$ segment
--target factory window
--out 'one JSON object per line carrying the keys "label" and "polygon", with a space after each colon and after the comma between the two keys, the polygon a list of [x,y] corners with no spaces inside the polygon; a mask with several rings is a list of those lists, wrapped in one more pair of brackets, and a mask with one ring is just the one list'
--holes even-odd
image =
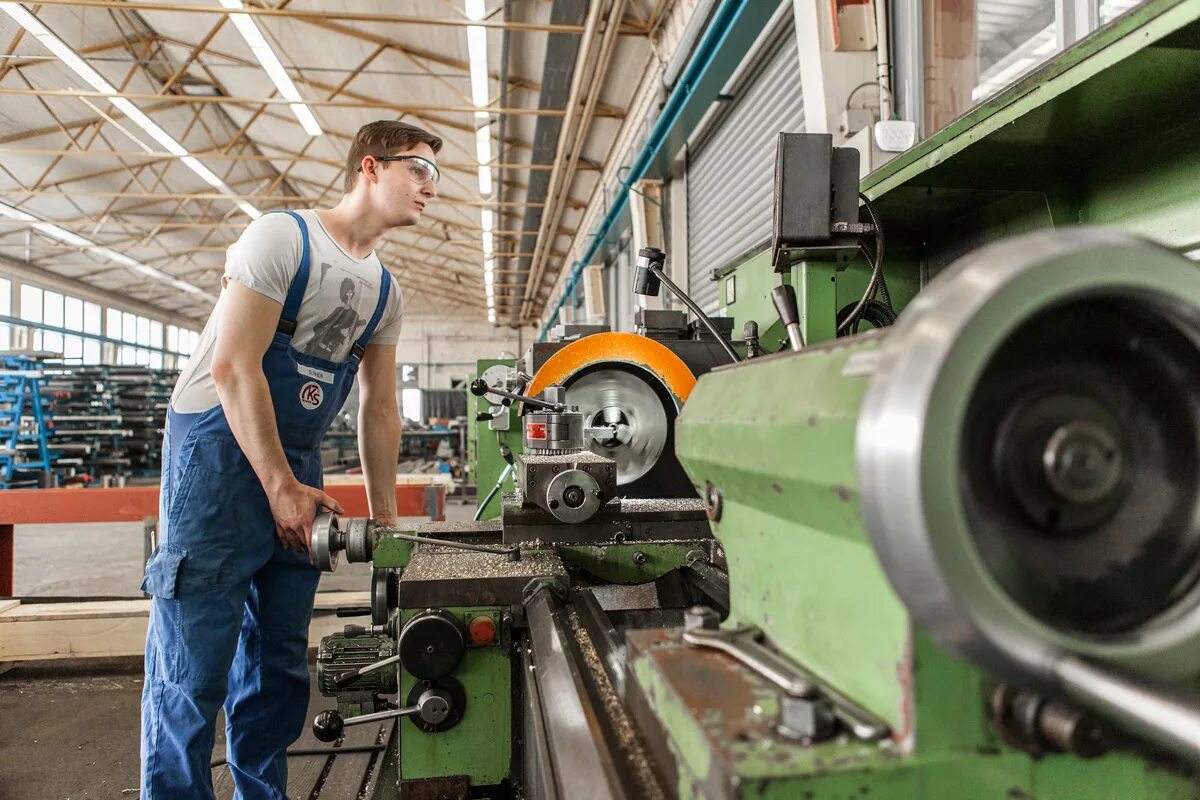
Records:
{"label": "factory window", "polygon": [[[0,279],[0,316],[11,317],[12,309],[12,282],[6,279]],[[0,350],[10,349],[12,345],[12,325],[5,323],[0,323]]]}
{"label": "factory window", "polygon": [[421,420],[421,389],[406,388],[401,391],[401,398],[402,414],[404,418],[419,422],[424,424],[424,420]]}
{"label": "factory window", "polygon": [[101,320],[101,307],[97,304],[88,302],[84,304],[83,319],[83,332],[99,335],[102,335]]}
{"label": "factory window", "polygon": [[82,331],[84,322],[83,301],[78,298],[67,296],[64,301],[63,327],[71,330]]}
{"label": "factory window", "polygon": [[[43,291],[37,287],[26,285],[21,285],[19,315],[21,319],[37,323],[42,322],[43,308]],[[39,350],[43,347],[41,331],[31,328],[25,346],[35,350]]]}

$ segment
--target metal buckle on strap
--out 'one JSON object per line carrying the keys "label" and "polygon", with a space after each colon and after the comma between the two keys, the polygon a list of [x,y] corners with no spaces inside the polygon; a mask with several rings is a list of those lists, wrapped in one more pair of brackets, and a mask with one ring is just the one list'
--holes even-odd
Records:
{"label": "metal buckle on strap", "polygon": [[290,336],[295,333],[297,326],[297,322],[293,320],[280,319],[277,328],[277,332]]}
{"label": "metal buckle on strap", "polygon": [[352,346],[351,353],[357,358],[361,360],[365,353],[365,347],[360,343],[356,341]]}

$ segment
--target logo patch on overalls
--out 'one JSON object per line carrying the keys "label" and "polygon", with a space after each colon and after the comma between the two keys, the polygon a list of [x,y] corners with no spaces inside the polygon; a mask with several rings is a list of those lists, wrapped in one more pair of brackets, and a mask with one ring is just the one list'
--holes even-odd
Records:
{"label": "logo patch on overalls", "polygon": [[321,404],[323,400],[323,391],[321,386],[317,382],[309,381],[302,386],[299,393],[299,398],[302,406],[307,410],[312,410],[318,408]]}

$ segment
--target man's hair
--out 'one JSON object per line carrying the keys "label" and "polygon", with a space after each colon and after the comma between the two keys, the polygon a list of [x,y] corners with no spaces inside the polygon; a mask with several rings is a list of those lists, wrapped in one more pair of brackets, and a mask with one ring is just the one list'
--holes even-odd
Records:
{"label": "man's hair", "polygon": [[419,143],[424,143],[430,146],[435,154],[439,152],[443,143],[441,138],[413,125],[394,120],[381,120],[363,126],[354,137],[349,150],[345,171],[344,192],[349,193],[355,186],[361,161],[367,155],[377,156],[394,154],[396,151],[405,150]]}

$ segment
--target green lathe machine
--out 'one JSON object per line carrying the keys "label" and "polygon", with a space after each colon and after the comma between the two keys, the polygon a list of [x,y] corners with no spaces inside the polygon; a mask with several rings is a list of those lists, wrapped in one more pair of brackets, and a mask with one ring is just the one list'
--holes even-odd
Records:
{"label": "green lathe machine", "polygon": [[[326,639],[319,655],[322,686],[339,704],[313,723],[326,740],[359,721],[397,718],[375,797],[686,798],[999,798],[1154,800],[1200,797],[1200,270],[1185,255],[1200,247],[1200,118],[1191,101],[1200,82],[1200,2],[1149,1],[859,183],[856,153],[832,147],[829,136],[781,134],[777,162],[773,245],[720,276],[741,283],[714,326],[642,315],[639,335],[576,330],[473,385],[490,407],[510,408],[522,449],[510,453],[516,490],[502,495],[496,520],[397,530],[326,516],[313,535],[318,562],[372,561],[372,623]],[[635,289],[652,294],[665,279],[660,251],[640,253]]]}

